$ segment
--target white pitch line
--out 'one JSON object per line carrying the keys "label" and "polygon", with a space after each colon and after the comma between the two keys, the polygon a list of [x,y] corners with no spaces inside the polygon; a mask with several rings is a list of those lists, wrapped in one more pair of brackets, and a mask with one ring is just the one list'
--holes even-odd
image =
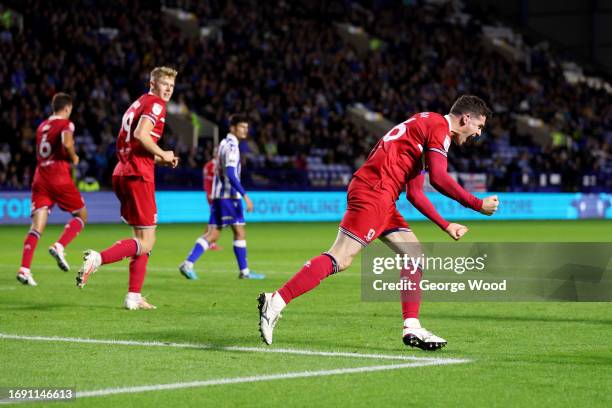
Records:
{"label": "white pitch line", "polygon": [[471,361],[465,359],[443,358],[424,357],[378,354],[366,354],[346,352],[330,352],[309,350],[274,348],[245,347],[235,346],[217,346],[204,344],[190,343],[182,343],[151,341],[115,340],[63,337],[29,336],[0,333],[0,339],[58,342],[117,345],[132,346],[159,347],[184,348],[191,349],[203,349],[224,351],[289,354],[300,355],[334,357],[361,358],[370,359],[411,361],[434,362],[463,363]]}
{"label": "white pitch line", "polygon": [[224,378],[208,380],[177,383],[136,386],[132,387],[112,388],[88,391],[76,392],[76,398],[103,396],[121,394],[135,393],[164,390],[169,390],[231,384],[248,383],[277,380],[316,377],[346,374],[373,372],[436,365],[455,364],[460,361],[447,362],[418,362],[388,365],[371,366],[326,370],[314,371],[292,372],[286,373],[262,375],[247,377]]}
{"label": "white pitch line", "polygon": [[315,356],[357,358],[387,360],[408,360],[413,362],[407,363],[357,367],[326,370],[294,372],[243,377],[226,378],[165,384],[158,384],[84,391],[75,393],[77,398],[91,397],[176,389],[202,387],[217,385],[245,383],[289,379],[314,377],[382,371],[428,366],[467,363],[470,359],[438,358],[377,354],[367,354],[344,352],[329,352],[309,350],[264,348],[231,346],[221,347],[203,344],[163,342],[154,341],[148,342],[129,340],[111,340],[61,337],[27,336],[0,333],[0,339],[35,341],[63,342],[87,344],[101,344],[133,346],[183,348],[190,349],[201,349],[243,352],[276,353]]}

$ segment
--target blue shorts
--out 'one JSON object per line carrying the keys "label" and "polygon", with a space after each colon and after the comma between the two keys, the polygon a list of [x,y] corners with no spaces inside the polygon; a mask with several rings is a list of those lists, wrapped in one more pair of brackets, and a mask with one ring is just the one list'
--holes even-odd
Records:
{"label": "blue shorts", "polygon": [[245,225],[242,202],[242,199],[214,199],[210,207],[210,214],[209,225],[214,227],[221,228],[231,225]]}

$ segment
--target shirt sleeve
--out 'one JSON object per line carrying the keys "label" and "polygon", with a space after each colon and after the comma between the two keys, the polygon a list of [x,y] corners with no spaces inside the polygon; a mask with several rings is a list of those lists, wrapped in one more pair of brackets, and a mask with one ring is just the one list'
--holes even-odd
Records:
{"label": "shirt sleeve", "polygon": [[228,178],[232,187],[237,191],[243,196],[247,194],[245,190],[241,184],[239,179],[237,175],[236,167],[231,166],[227,166],[226,169]]}
{"label": "shirt sleeve", "polygon": [[483,201],[465,190],[447,173],[447,159],[445,155],[439,154],[435,151],[430,151],[426,153],[426,158],[429,168],[430,183],[436,190],[448,197],[453,199],[461,204],[465,207],[478,211],[482,208]]}
{"label": "shirt sleeve", "polygon": [[230,142],[227,146],[225,153],[225,167],[232,167],[237,168],[240,161],[240,154],[238,145]]}
{"label": "shirt sleeve", "polygon": [[446,230],[449,224],[437,211],[429,199],[428,199],[423,190],[424,178],[424,174],[419,174],[418,176],[409,180],[406,186],[406,196],[409,202],[421,213],[431,220],[443,230]]}
{"label": "shirt sleeve", "polygon": [[151,101],[144,105],[142,111],[141,116],[146,118],[152,122],[155,127],[158,121],[165,117],[165,107],[160,103],[155,101]]}
{"label": "shirt sleeve", "polygon": [[443,126],[438,126],[432,130],[431,134],[427,142],[426,149],[428,151],[433,151],[447,157],[448,151],[450,147],[451,141],[450,134],[449,136],[448,128],[446,124]]}
{"label": "shirt sleeve", "polygon": [[72,121],[68,121],[66,125],[62,130],[62,134],[64,132],[69,132],[74,133],[75,129],[75,126],[73,122]]}

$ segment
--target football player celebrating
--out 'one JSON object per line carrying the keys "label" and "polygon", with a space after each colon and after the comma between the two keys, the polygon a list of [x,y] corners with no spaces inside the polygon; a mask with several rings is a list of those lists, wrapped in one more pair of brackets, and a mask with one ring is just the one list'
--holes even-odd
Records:
{"label": "football player celebrating", "polygon": [[[481,99],[475,96],[463,95],[456,101],[447,115],[428,112],[418,113],[393,128],[378,142],[361,168],[356,171],[348,188],[347,209],[341,222],[336,240],[328,251],[310,260],[283,286],[273,293],[263,293],[259,295],[260,332],[265,344],[272,344],[273,331],[283,309],[295,298],[315,288],[326,277],[348,268],[357,254],[372,241],[378,238],[400,255],[409,254],[405,243],[418,243],[417,238],[396,208],[395,203],[405,185],[408,200],[421,212],[433,221],[454,240],[460,239],[468,230],[466,226],[448,222],[440,216],[423,192],[424,166],[428,169],[431,184],[443,194],[457,201],[466,207],[490,216],[498,209],[498,199],[494,195],[481,200],[466,191],[447,174],[447,155],[451,142],[460,145],[480,134],[491,111]],[[427,350],[436,350],[446,345],[447,341],[420,326],[419,315],[421,297],[418,289],[413,295],[401,297],[404,323],[403,340],[406,345]],[[410,278],[419,287],[422,271],[413,265]]]}

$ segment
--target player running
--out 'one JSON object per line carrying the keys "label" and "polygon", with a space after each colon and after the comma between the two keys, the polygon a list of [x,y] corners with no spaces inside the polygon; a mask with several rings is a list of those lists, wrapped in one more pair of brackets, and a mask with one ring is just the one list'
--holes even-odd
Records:
{"label": "player running", "polygon": [[212,188],[212,204],[208,228],[205,234],[196,240],[193,248],[187,258],[179,267],[179,271],[188,279],[197,279],[197,275],[193,269],[194,264],[212,244],[217,241],[224,227],[231,226],[234,236],[233,247],[239,270],[239,279],[263,279],[264,275],[251,272],[248,266],[247,259],[246,231],[242,203],[242,197],[245,201],[249,212],[253,211],[253,204],[240,182],[241,165],[239,147],[239,141],[248,138],[248,119],[241,115],[231,115],[229,122],[230,133],[221,142],[218,149],[214,178]]}
{"label": "player running", "polygon": [[150,73],[150,91],[142,96],[131,105],[123,115],[122,123],[117,140],[117,150],[118,162],[113,173],[113,189],[121,205],[121,218],[133,228],[133,237],[115,242],[111,247],[99,252],[90,249],[85,251],[83,264],[76,278],[78,287],[83,288],[91,275],[101,266],[119,261],[127,257],[131,258],[129,266],[129,287],[124,304],[128,310],[145,309],[155,309],[140,295],[145,276],[150,253],[154,245],[157,216],[155,197],[154,164],[177,167],[178,159],[171,150],[164,151],[157,145],[164,131],[166,112],[166,103],[170,100],[173,93],[177,71],[167,67],[157,67]]}
{"label": "player running", "polygon": [[[330,275],[348,268],[357,254],[372,241],[379,238],[393,250],[401,255],[408,252],[405,243],[418,243],[417,238],[396,208],[395,203],[402,189],[406,185],[408,200],[421,212],[457,241],[469,230],[466,226],[448,222],[440,216],[423,192],[424,170],[428,169],[431,184],[440,192],[467,207],[486,215],[491,215],[498,209],[498,196],[491,196],[481,200],[466,191],[447,174],[447,155],[451,142],[462,146],[467,140],[480,134],[491,111],[481,99],[475,96],[463,95],[455,102],[448,115],[426,112],[416,114],[393,128],[378,142],[361,168],[356,171],[348,188],[347,209],[339,228],[336,240],[330,250],[308,261],[299,272],[274,293],[261,293],[258,299],[260,315],[260,333],[265,343],[272,344],[273,331],[282,311],[289,302],[319,285],[321,281]],[[422,327],[419,320],[420,291],[410,296],[402,296],[402,312],[404,321],[403,342],[407,345],[425,350],[436,350],[447,344],[446,340],[433,334]],[[418,289],[422,271],[418,267],[410,278]]]}
{"label": "player running", "polygon": [[74,124],[69,119],[73,107],[72,98],[64,93],[56,93],[52,99],[52,105],[53,115],[41,123],[37,129],[36,138],[37,165],[32,185],[32,210],[31,214],[32,220],[31,228],[25,238],[21,264],[17,278],[23,284],[33,286],[37,285],[30,270],[31,262],[38,242],[46,226],[49,214],[52,208],[56,204],[64,211],[69,212],[73,217],[65,226],[63,233],[55,243],[49,247],[49,254],[55,258],[59,268],[68,272],[70,268],[66,260],[64,250],[83,228],[87,218],[87,210],[83,199],[72,179],[70,164],[78,164],[79,158],[75,151],[74,142]]}

